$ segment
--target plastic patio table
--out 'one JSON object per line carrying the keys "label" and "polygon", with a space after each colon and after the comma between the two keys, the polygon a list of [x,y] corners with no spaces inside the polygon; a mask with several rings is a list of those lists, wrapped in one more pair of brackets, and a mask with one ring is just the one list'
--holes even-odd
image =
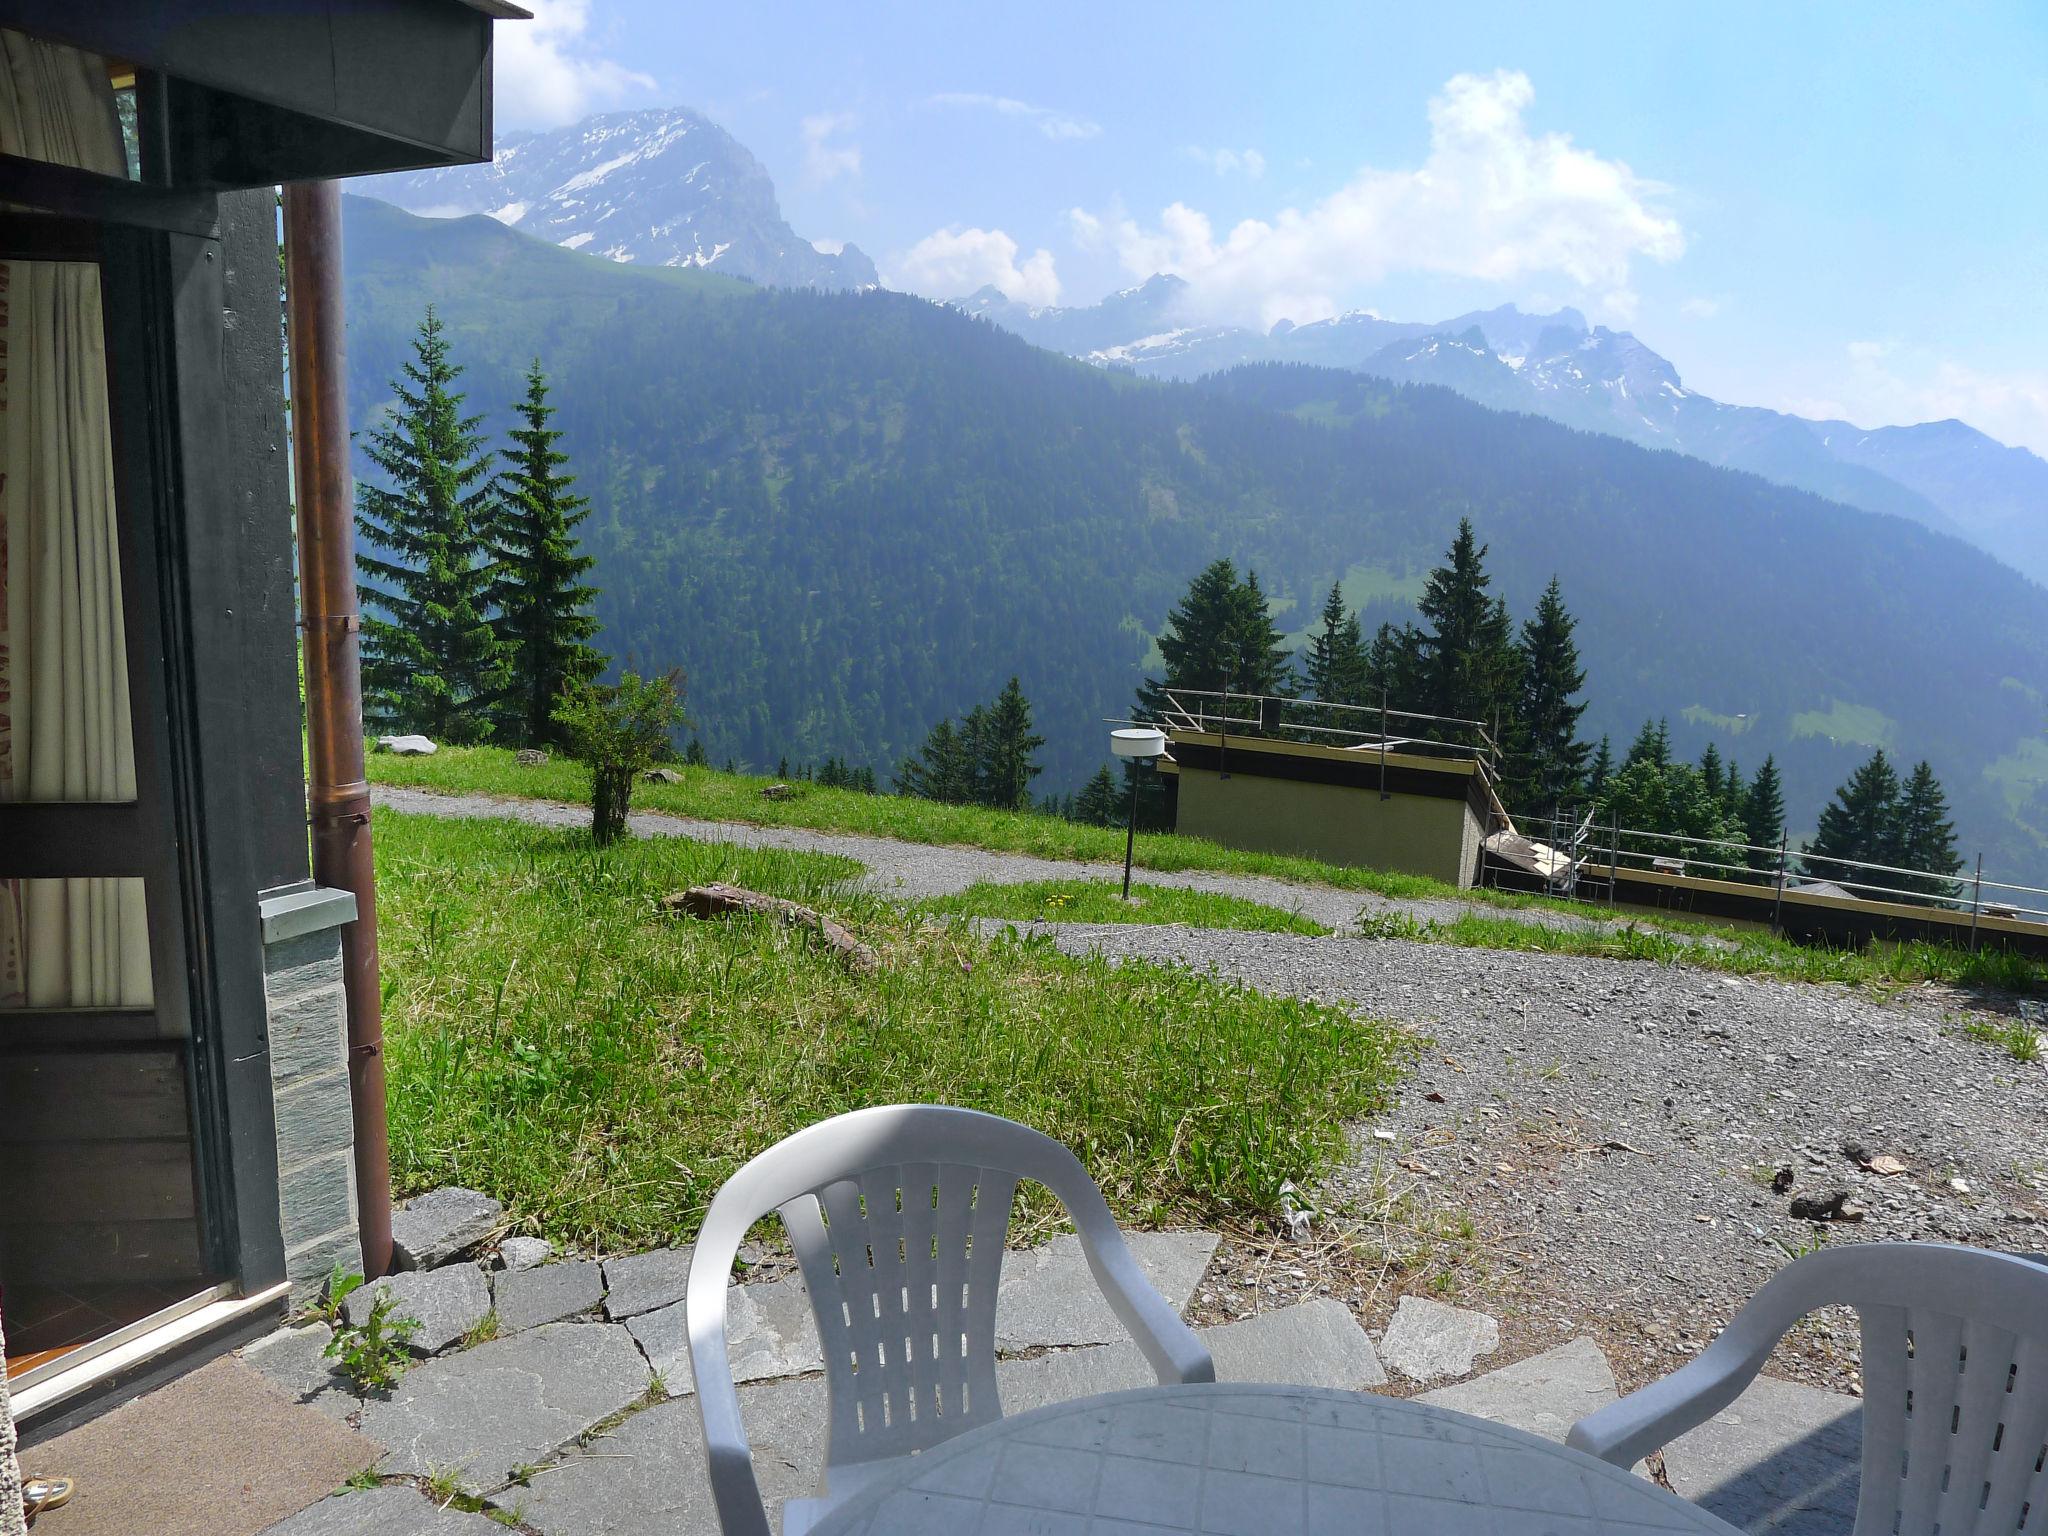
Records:
{"label": "plastic patio table", "polygon": [[814,1526],[811,1536],[1092,1536],[1200,1532],[1212,1536],[1479,1536],[1627,1536],[1647,1532],[1732,1534],[1736,1528],[1621,1468],[1516,1429],[1412,1401],[1314,1388],[1204,1384],[1150,1388],[1057,1404],[983,1426],[888,1468]]}

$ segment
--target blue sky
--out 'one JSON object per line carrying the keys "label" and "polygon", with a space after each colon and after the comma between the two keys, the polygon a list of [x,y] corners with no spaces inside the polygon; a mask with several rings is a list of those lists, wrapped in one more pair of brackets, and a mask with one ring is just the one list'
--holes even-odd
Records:
{"label": "blue sky", "polygon": [[1875,425],[1957,415],[2007,441],[2048,450],[2048,6],[2005,4],[1250,6],[1037,4],[1028,15],[932,6],[688,5],[669,0],[527,0],[540,19],[499,27],[500,127],[551,125],[607,107],[683,103],[716,118],[764,161],[800,234],[860,244],[892,285],[947,298],[989,280],[1032,302],[1088,303],[1161,267],[1181,272],[1213,316],[1256,324],[1366,307],[1396,319],[1434,319],[1499,303],[1579,306],[1595,321],[1633,330],[1709,395]]}

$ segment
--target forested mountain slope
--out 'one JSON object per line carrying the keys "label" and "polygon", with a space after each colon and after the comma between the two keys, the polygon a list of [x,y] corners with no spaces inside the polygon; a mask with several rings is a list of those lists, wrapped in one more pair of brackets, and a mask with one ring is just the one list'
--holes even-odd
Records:
{"label": "forested mountain slope", "polygon": [[1932,761],[1954,793],[1965,845],[2007,871],[2048,867],[2048,749],[2042,733],[2048,666],[2048,594],[1956,540],[1696,461],[1481,408],[1447,391],[1298,366],[1242,368],[1199,386],[1153,382],[1088,367],[939,306],[897,294],[765,291],[696,271],[627,268],[536,242],[485,219],[426,221],[353,198],[346,205],[351,409],[359,433],[380,409],[425,304],[440,307],[475,408],[501,423],[529,358],[547,363],[570,453],[596,506],[586,530],[609,648],[639,664],[688,668],[691,709],[714,760],[845,757],[890,770],[935,720],[990,697],[1016,672],[1049,740],[1044,788],[1071,789],[1102,759],[1103,717],[1126,711],[1154,630],[1197,568],[1220,553],[1254,566],[1299,629],[1335,575],[1374,618],[1401,610],[1463,514],[1473,517],[1518,617],[1554,570],[1577,616],[1592,702],[1588,727],[1626,737],[1646,714],[1670,713],[1677,744],[1695,749],[1711,736],[1747,766],[1776,751],[1795,816],[1809,816],[1875,740]]}

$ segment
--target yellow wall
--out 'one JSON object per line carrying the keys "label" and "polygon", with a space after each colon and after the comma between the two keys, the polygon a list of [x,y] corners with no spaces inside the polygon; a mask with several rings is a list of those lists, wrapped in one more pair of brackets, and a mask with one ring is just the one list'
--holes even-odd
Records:
{"label": "yellow wall", "polygon": [[1180,766],[1176,830],[1244,850],[1306,856],[1333,863],[1393,870],[1428,876],[1464,888],[1470,885],[1482,834],[1478,819],[1465,800],[1394,793],[1383,800],[1377,790],[1277,779],[1239,771],[1226,780],[1213,771]]}

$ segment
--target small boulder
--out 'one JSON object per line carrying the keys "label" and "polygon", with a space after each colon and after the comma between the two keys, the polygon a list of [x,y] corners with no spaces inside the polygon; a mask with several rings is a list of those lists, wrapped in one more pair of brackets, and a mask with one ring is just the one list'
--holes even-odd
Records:
{"label": "small boulder", "polygon": [[684,782],[684,777],[679,771],[666,767],[654,767],[645,771],[643,778],[648,782],[670,785],[677,785]]}
{"label": "small boulder", "polygon": [[1835,1221],[1852,1222],[1861,1221],[1866,1213],[1865,1208],[1853,1199],[1846,1189],[1837,1189],[1826,1194],[1796,1198],[1790,1203],[1789,1214],[1796,1219],[1814,1221]]}
{"label": "small boulder", "polygon": [[403,756],[424,755],[433,755],[439,750],[432,740],[421,734],[379,736],[376,740],[378,750]]}
{"label": "small boulder", "polygon": [[786,800],[793,797],[794,792],[790,785],[783,783],[774,783],[763,787],[760,792],[762,798],[772,800]]}
{"label": "small boulder", "polygon": [[416,1197],[392,1215],[393,1263],[398,1270],[428,1270],[445,1263],[487,1239],[503,1219],[502,1204],[476,1191],[455,1187],[444,1187]]}
{"label": "small boulder", "polygon": [[502,1272],[517,1272],[533,1268],[553,1258],[556,1251],[553,1244],[544,1239],[528,1236],[514,1236],[503,1239],[498,1246],[497,1265]]}
{"label": "small boulder", "polygon": [[515,762],[522,767],[536,767],[546,765],[549,760],[549,755],[544,749],[527,748],[516,751]]}
{"label": "small boulder", "polygon": [[415,1355],[435,1355],[458,1341],[481,1321],[492,1308],[491,1292],[482,1271],[475,1264],[459,1264],[428,1271],[402,1273],[365,1284],[350,1294],[343,1304],[344,1317],[352,1327],[364,1326],[380,1297],[388,1295],[392,1301],[386,1317],[393,1320],[411,1318],[419,1324],[406,1345]]}

